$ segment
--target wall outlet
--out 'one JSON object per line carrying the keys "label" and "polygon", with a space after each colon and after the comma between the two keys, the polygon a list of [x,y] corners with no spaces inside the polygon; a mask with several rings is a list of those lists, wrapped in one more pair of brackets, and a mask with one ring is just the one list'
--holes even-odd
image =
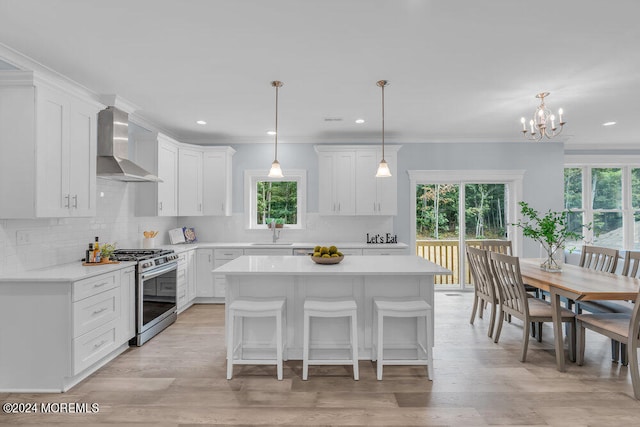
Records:
{"label": "wall outlet", "polygon": [[32,239],[32,233],[31,231],[23,230],[20,230],[16,231],[16,244],[19,245],[23,245],[30,244]]}

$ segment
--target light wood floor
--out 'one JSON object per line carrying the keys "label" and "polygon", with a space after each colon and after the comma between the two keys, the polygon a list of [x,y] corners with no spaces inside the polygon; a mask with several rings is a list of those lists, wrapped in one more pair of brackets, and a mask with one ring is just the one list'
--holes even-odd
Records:
{"label": "light wood floor", "polygon": [[375,365],[368,361],[360,361],[360,381],[352,381],[350,368],[310,366],[309,381],[301,381],[301,361],[286,361],[283,381],[275,380],[275,367],[236,366],[233,380],[226,381],[223,323],[224,307],[219,305],[196,305],[181,315],[176,323],[142,347],[131,349],[65,394],[0,394],[0,402],[69,402],[98,403],[101,410],[95,414],[0,414],[0,425],[26,424],[139,425],[146,423],[151,426],[202,425],[284,425],[307,426],[345,425],[354,426],[491,425],[640,426],[640,402],[633,399],[627,368],[611,362],[609,341],[587,331],[587,359],[584,367],[569,363],[567,373],[556,372],[551,327],[545,326],[543,343],[531,342],[526,364],[518,361],[522,328],[517,320],[504,326],[500,344],[495,344],[486,336],[487,322],[480,319],[473,326],[468,323],[472,294],[450,291],[436,293],[435,379],[432,383],[424,378],[424,367],[384,367],[384,381],[375,380]]}

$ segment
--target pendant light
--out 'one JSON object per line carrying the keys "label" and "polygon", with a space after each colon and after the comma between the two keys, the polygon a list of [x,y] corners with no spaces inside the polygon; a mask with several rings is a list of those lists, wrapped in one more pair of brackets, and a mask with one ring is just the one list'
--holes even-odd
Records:
{"label": "pendant light", "polygon": [[376,175],[376,177],[390,177],[392,176],[388,165],[384,157],[384,138],[385,134],[384,125],[384,88],[388,85],[388,81],[384,80],[377,81],[377,86],[381,87],[382,93],[382,159],[379,164]]}
{"label": "pendant light", "polygon": [[283,178],[283,173],[280,164],[277,159],[277,152],[278,130],[278,89],[284,85],[281,81],[272,81],[271,84],[276,89],[276,93],[275,124],[275,142],[274,149],[275,147],[274,159],[267,177],[274,178]]}

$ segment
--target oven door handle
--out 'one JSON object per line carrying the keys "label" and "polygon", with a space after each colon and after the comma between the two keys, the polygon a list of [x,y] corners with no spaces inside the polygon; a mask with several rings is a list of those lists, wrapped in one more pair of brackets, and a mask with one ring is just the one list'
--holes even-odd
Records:
{"label": "oven door handle", "polygon": [[173,270],[177,270],[177,263],[170,263],[172,264],[166,266],[159,269],[156,269],[150,272],[141,274],[140,279],[145,280],[157,277]]}

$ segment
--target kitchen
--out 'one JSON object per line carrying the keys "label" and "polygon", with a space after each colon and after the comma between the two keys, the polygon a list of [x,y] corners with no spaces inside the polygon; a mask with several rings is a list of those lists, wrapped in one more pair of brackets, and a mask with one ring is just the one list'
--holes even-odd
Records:
{"label": "kitchen", "polygon": [[[399,97],[410,91],[399,70],[381,67],[374,73],[363,73],[365,93],[370,127],[361,133],[336,122],[324,121],[323,126],[314,136],[299,129],[287,136],[289,126],[303,126],[293,119],[295,110],[306,104],[314,104],[313,98],[292,98],[313,84],[294,75],[310,73],[291,64],[286,71],[275,65],[264,75],[254,74],[243,81],[251,95],[240,102],[241,106],[252,105],[253,117],[260,117],[260,135],[249,140],[238,130],[235,138],[226,132],[208,134],[194,123],[188,130],[185,121],[170,125],[146,113],[153,103],[149,96],[129,98],[126,90],[101,91],[102,83],[91,84],[91,78],[75,84],[62,66],[58,68],[27,48],[22,56],[18,37],[6,38],[0,46],[0,72],[34,71],[36,88],[40,79],[51,81],[66,92],[87,99],[96,113],[113,104],[129,113],[128,158],[156,174],[159,166],[152,148],[164,143],[183,150],[222,151],[231,165],[228,171],[228,190],[215,200],[222,205],[221,212],[211,215],[179,211],[187,206],[177,202],[175,213],[164,215],[154,201],[151,208],[155,183],[117,182],[85,174],[92,188],[90,214],[36,215],[0,218],[0,271],[3,276],[79,262],[89,243],[98,235],[101,242],[116,242],[119,248],[142,248],[145,230],[157,230],[156,247],[169,246],[169,230],[188,226],[196,231],[198,248],[193,251],[195,277],[199,279],[203,265],[214,262],[215,248],[251,249],[251,243],[272,243],[272,230],[247,226],[247,215],[251,199],[246,191],[247,171],[267,171],[273,159],[273,137],[264,133],[273,126],[273,93],[269,81],[281,77],[285,83],[280,93],[281,136],[277,157],[286,176],[291,171],[301,171],[306,180],[304,202],[305,226],[298,228],[286,227],[280,230],[278,243],[323,244],[335,243],[342,248],[389,248],[388,243],[367,243],[368,236],[389,234],[410,249],[414,243],[411,221],[411,192],[407,171],[434,170],[452,174],[466,170],[499,171],[507,169],[525,171],[522,182],[523,193],[534,206],[562,207],[563,195],[560,185],[566,154],[594,155],[594,144],[585,147],[584,138],[574,136],[568,141],[533,144],[520,139],[517,120],[521,109],[528,111],[533,94],[517,94],[527,105],[511,105],[516,123],[512,133],[509,113],[500,113],[500,120],[490,119],[493,129],[480,134],[482,142],[469,140],[469,132],[482,132],[478,122],[449,122],[438,115],[442,122],[464,130],[449,136],[455,143],[440,137],[426,137],[416,134],[401,137],[398,129],[409,121],[392,112],[404,102]],[[321,146],[341,146],[366,145],[378,147],[380,143],[379,90],[374,84],[380,78],[389,78],[387,113],[387,145],[397,148],[397,213],[393,215],[328,215],[322,213],[320,190],[326,176],[319,163]],[[0,146],[0,187],[23,179],[14,166],[19,164],[22,172],[42,166],[23,157],[12,158],[16,151],[4,133]],[[200,312],[216,297],[194,280],[195,289],[181,307],[183,319],[193,318],[192,311]],[[25,201],[25,190],[20,194],[15,188],[7,190],[0,202],[5,208],[15,200]],[[18,3],[3,1],[0,6],[4,16],[19,15]],[[521,241],[523,254],[536,255],[538,248],[531,242]],[[554,91],[553,105],[561,105],[569,95]],[[336,87],[326,89],[334,95],[345,85],[336,77]],[[246,96],[240,82],[234,82],[237,96]],[[634,144],[627,144],[625,154],[637,155]],[[153,339],[139,350],[156,348]],[[329,112],[316,116],[328,118],[341,115]],[[170,28],[170,18],[156,18]],[[177,246],[181,253],[196,246]],[[175,80],[187,80],[183,74],[173,74]],[[224,105],[217,105],[216,113],[228,108]],[[209,85],[215,87],[218,79],[210,79]],[[606,139],[621,144],[626,139]],[[246,125],[234,121],[237,130]],[[418,80],[413,76],[406,79],[415,84]],[[181,197],[178,187],[175,193],[176,201]],[[178,338],[167,329],[167,337]],[[348,77],[353,83],[358,72]],[[425,119],[413,115],[414,122]],[[572,109],[579,110],[574,98]],[[345,18],[341,28],[349,27]],[[144,109],[134,104],[143,101]],[[237,104],[227,109],[241,109]]]}

